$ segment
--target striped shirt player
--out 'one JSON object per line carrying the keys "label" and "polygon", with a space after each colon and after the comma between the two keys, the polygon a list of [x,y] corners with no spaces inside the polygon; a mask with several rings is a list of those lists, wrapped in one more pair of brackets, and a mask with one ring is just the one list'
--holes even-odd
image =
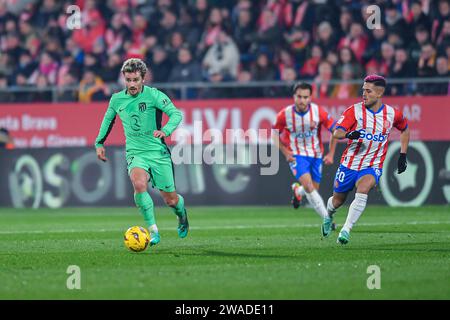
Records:
{"label": "striped shirt player", "polygon": [[346,109],[337,123],[336,129],[340,128],[346,131],[356,131],[360,132],[360,138],[353,140],[349,139],[348,144],[341,158],[341,164],[337,172],[352,174],[351,171],[356,171],[353,175],[354,179],[341,179],[343,175],[336,177],[334,190],[337,192],[347,192],[353,189],[358,176],[361,176],[367,173],[373,175],[377,184],[382,173],[383,162],[386,156],[388,145],[388,138],[393,127],[403,132],[408,126],[407,120],[399,110],[385,104],[375,113],[370,109],[366,108],[363,103],[358,103]]}
{"label": "striped shirt player", "polygon": [[277,129],[280,133],[281,142],[288,147],[295,159],[295,161],[290,162],[290,167],[292,172],[297,180],[304,174],[310,172],[314,182],[320,183],[322,174],[322,161],[324,148],[321,137],[321,128],[325,127],[331,132],[335,124],[334,120],[330,117],[325,109],[314,103],[310,103],[304,113],[296,110],[295,104],[288,106],[278,113],[273,129]]}
{"label": "striped shirt player", "polygon": [[294,193],[292,200],[292,204],[294,208],[298,208],[302,196],[306,196],[308,201],[322,218],[328,217],[327,211],[322,199],[317,190],[318,190],[322,175],[322,163],[328,164],[332,164],[337,140],[331,138],[329,152],[324,158],[323,155],[324,150],[321,138],[321,130],[323,126],[332,132],[335,122],[328,114],[325,109],[316,104],[311,102],[312,88],[308,83],[299,83],[294,86],[294,104],[286,107],[278,113],[275,124],[273,126],[275,143],[283,153],[289,163],[290,168],[297,182],[292,185],[292,189]]}
{"label": "striped shirt player", "polygon": [[[409,132],[407,120],[400,111],[381,101],[386,85],[386,81],[383,77],[376,75],[371,75],[364,78],[363,93],[363,102],[355,104],[346,109],[337,123],[333,136],[338,139],[348,138],[348,144],[341,158],[341,162],[336,174],[334,182],[334,194],[328,201],[327,208],[329,216],[328,223],[331,223],[332,217],[336,211],[344,202],[348,193],[356,187],[355,199],[350,206],[347,219],[338,237],[338,242],[342,244],[348,243],[350,231],[364,210],[366,205],[369,191],[379,183],[388,147],[388,141],[391,131],[395,128],[401,131],[400,139],[401,147],[400,156],[398,162],[398,174],[406,171],[406,152],[409,141]],[[332,231],[324,225],[325,231]]]}

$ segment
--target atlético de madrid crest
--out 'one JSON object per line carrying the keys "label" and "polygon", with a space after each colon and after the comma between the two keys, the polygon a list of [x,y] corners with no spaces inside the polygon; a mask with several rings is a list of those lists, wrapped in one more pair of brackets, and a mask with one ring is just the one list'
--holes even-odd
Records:
{"label": "atl\u00e9tico de madrid crest", "polygon": [[139,111],[144,112],[146,109],[146,104],[145,102],[141,102],[140,104],[139,102]]}

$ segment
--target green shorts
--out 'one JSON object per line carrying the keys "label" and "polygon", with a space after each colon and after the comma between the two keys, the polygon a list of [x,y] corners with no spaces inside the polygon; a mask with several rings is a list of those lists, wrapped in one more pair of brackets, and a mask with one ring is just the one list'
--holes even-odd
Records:
{"label": "green shorts", "polygon": [[172,160],[169,152],[162,151],[151,151],[145,153],[127,154],[126,159],[127,163],[128,175],[130,175],[133,168],[141,168],[147,171],[152,187],[167,192],[171,192],[175,191],[174,172]]}

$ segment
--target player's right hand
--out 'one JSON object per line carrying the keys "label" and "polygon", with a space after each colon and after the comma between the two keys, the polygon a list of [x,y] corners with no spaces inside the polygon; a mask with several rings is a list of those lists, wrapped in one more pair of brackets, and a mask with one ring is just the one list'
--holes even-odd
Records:
{"label": "player's right hand", "polygon": [[286,159],[288,162],[292,162],[295,161],[295,157],[294,159],[292,151],[288,151],[284,154],[286,158]]}
{"label": "player's right hand", "polygon": [[361,134],[359,131],[355,130],[347,133],[346,133],[345,137],[352,140],[359,139]]}
{"label": "player's right hand", "polygon": [[107,159],[105,153],[106,155],[106,151],[104,147],[98,147],[97,149],[96,147],[96,152],[98,159],[104,162],[105,162],[109,159]]}
{"label": "player's right hand", "polygon": [[406,153],[400,153],[400,155],[398,161],[398,174],[400,174],[406,170],[407,166],[407,164]]}

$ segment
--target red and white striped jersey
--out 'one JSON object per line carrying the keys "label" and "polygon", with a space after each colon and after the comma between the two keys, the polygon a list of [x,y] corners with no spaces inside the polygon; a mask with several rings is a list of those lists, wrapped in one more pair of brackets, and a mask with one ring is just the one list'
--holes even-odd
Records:
{"label": "red and white striped jersey", "polygon": [[323,155],[323,145],[321,139],[321,126],[324,125],[327,129],[332,130],[335,122],[328,114],[325,109],[311,102],[306,112],[300,112],[295,109],[295,105],[288,106],[279,112],[275,123],[272,128],[279,131],[281,142],[288,147],[292,151],[294,155],[299,155],[317,158],[321,158]]}
{"label": "red and white striped jersey", "polygon": [[384,103],[376,113],[365,107],[363,103],[357,103],[346,109],[336,124],[336,129],[341,128],[347,132],[356,130],[362,132],[359,139],[349,140],[341,159],[341,164],[352,170],[360,170],[368,168],[376,168],[381,169],[387,152],[388,144],[388,138],[392,128],[394,127],[403,132],[408,126],[407,120],[400,111]]}

